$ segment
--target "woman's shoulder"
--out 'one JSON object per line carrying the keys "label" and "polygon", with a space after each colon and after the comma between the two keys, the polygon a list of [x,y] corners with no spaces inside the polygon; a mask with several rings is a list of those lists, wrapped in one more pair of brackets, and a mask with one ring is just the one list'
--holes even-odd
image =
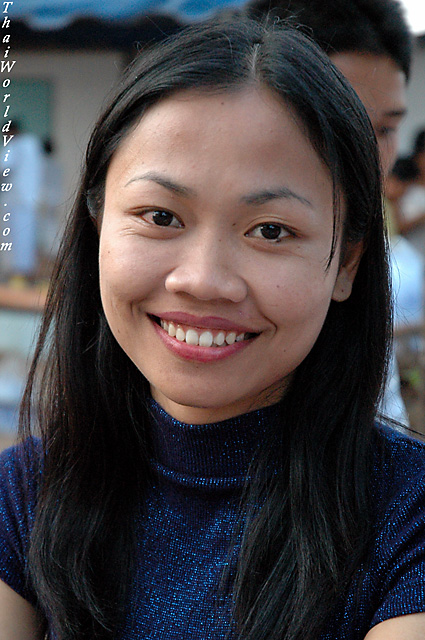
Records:
{"label": "woman's shoulder", "polygon": [[20,526],[21,522],[32,519],[36,501],[37,489],[41,473],[41,441],[36,438],[29,438],[23,442],[8,448],[1,452],[0,457],[0,511],[2,515],[2,525],[0,522],[0,532],[12,518],[15,522],[15,528]]}
{"label": "woman's shoulder", "polygon": [[414,492],[418,497],[418,507],[423,500],[423,508],[425,512],[425,443],[419,440],[408,433],[392,427],[384,423],[377,425],[377,438],[375,452],[375,464],[372,489],[376,503],[387,511],[394,504],[401,504],[404,494],[412,497]]}
{"label": "woman's shoulder", "polygon": [[408,430],[400,430],[381,422],[377,427],[378,446],[375,455],[376,474],[381,477],[382,482],[389,482],[394,489],[402,490],[406,485],[425,474],[425,443],[410,434]]}
{"label": "woman's shoulder", "polygon": [[30,536],[34,521],[39,476],[41,471],[41,442],[32,437],[21,444],[13,446],[3,451],[0,455],[0,579],[20,595],[31,602],[35,602],[32,591],[28,587],[26,576],[27,554]]}
{"label": "woman's shoulder", "polygon": [[41,468],[41,452],[42,450],[40,438],[31,437],[20,443],[12,446],[4,450],[0,453],[0,478],[2,486],[6,482],[20,481],[24,479],[30,484],[36,481],[39,472]]}
{"label": "woman's shoulder", "polygon": [[0,457],[0,535],[3,541],[11,531],[23,539],[27,539],[33,520],[36,503],[37,490],[41,473],[41,442],[35,438],[30,438],[20,444],[15,445],[1,452]]}
{"label": "woman's shoulder", "polygon": [[[425,435],[422,435],[406,427],[398,426],[393,426],[385,422],[377,423],[377,433],[379,438],[386,443],[395,457],[406,462],[413,461],[414,464],[419,463],[421,466],[421,459],[423,462],[425,456]],[[424,440],[419,439],[421,436]]]}
{"label": "woman's shoulder", "polygon": [[378,439],[376,451],[374,481],[372,488],[377,511],[375,523],[375,533],[367,572],[365,576],[365,598],[373,602],[374,613],[371,619],[371,627],[387,619],[408,614],[425,612],[425,590],[424,586],[425,566],[425,444],[406,433],[400,432],[386,425],[379,425],[378,430]]}
{"label": "woman's shoulder", "polygon": [[378,430],[378,439],[375,454],[375,467],[372,480],[372,492],[375,508],[375,523],[378,531],[385,531],[388,525],[395,538],[402,537],[402,531],[406,532],[406,527],[417,533],[421,532],[421,544],[425,550],[425,443],[408,434],[397,430],[386,425],[379,425]]}
{"label": "woman's shoulder", "polygon": [[336,626],[322,639],[348,638],[363,639],[372,627],[389,619],[425,611],[425,444],[409,435],[384,424],[379,424],[375,433],[374,451],[375,463],[371,483],[373,518],[370,542],[363,561],[358,567],[347,592],[341,600],[341,609],[337,611],[332,623]]}

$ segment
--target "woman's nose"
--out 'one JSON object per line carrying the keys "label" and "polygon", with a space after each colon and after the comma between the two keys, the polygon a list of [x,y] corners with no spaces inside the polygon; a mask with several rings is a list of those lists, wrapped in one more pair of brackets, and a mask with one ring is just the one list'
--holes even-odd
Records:
{"label": "woman's nose", "polygon": [[201,300],[225,299],[236,303],[241,302],[245,299],[248,289],[246,282],[237,271],[235,267],[234,252],[231,247],[226,246],[218,241],[206,241],[190,244],[182,253],[176,255],[175,266],[168,274],[165,281],[167,291],[175,293],[186,293]]}

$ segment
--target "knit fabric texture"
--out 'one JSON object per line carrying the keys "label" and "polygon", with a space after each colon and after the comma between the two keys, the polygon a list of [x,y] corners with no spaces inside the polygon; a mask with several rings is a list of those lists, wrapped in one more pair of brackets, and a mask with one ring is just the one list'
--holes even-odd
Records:
{"label": "knit fabric texture", "polygon": [[[272,421],[277,419],[277,407],[270,407],[215,424],[189,425],[176,421],[152,400],[151,405],[155,479],[138,525],[137,569],[128,602],[126,620],[116,640],[229,640],[236,637],[231,621],[230,599],[221,583],[223,570],[228,565],[232,576],[239,549],[239,539],[235,526],[240,516],[239,503],[250,464]],[[358,569],[347,591],[335,605],[321,640],[363,640],[368,630],[377,623],[396,616],[425,611],[425,445],[385,427],[379,427],[379,434],[388,443],[391,453],[390,462],[384,466],[377,460],[373,482],[377,505],[385,501],[388,505],[376,518],[376,537],[366,564]],[[37,598],[26,582],[26,556],[36,502],[36,479],[38,460],[26,461],[20,446],[6,450],[0,457],[0,578],[19,594],[34,604]]]}

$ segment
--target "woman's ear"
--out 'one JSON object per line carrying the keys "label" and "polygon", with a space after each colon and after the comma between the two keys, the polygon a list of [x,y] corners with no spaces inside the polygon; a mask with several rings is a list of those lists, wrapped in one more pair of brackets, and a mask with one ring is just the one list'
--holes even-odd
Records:
{"label": "woman's ear", "polygon": [[335,283],[332,296],[332,300],[340,302],[348,299],[351,294],[353,284],[364,249],[362,241],[357,243],[348,243],[344,251],[343,259],[340,265],[338,274]]}

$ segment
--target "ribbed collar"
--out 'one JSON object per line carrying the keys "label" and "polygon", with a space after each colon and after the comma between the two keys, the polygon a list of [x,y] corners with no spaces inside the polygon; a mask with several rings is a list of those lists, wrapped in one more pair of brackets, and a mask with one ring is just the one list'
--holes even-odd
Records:
{"label": "ribbed collar", "polygon": [[270,428],[270,423],[276,420],[279,412],[278,405],[268,407],[216,423],[195,425],[179,422],[163,410],[154,400],[150,400],[152,439],[155,466],[160,474],[175,482],[187,486],[198,486],[224,488],[243,486],[249,466],[267,432]]}

